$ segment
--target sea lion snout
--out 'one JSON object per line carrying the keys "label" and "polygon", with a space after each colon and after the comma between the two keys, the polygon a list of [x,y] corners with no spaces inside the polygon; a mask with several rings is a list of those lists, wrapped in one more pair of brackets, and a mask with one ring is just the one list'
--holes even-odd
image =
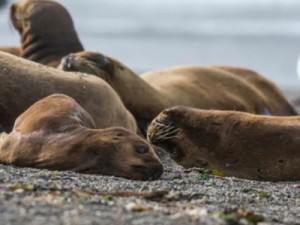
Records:
{"label": "sea lion snout", "polygon": [[127,165],[132,164],[132,169],[133,173],[132,176],[133,179],[144,180],[155,180],[159,178],[162,174],[164,170],[161,162],[156,154],[154,150],[149,144],[145,142],[146,145],[141,147],[137,146],[138,147],[134,147],[134,151],[133,156],[129,157],[133,159],[133,161],[129,160]]}
{"label": "sea lion snout", "polygon": [[12,21],[14,27],[21,32],[22,27],[20,14],[18,8],[18,3],[15,3],[11,5],[10,10],[10,15],[11,23]]}
{"label": "sea lion snout", "polygon": [[152,143],[155,144],[156,144],[164,140],[172,138],[176,135],[179,129],[178,127],[173,125],[173,122],[167,119],[162,119],[161,116],[159,116],[153,120],[149,126],[147,130],[147,140]]}
{"label": "sea lion snout", "polygon": [[119,127],[115,127],[113,128],[109,128],[102,132],[102,137],[99,138],[106,143],[107,149],[113,157],[112,160],[112,164],[121,172],[122,176],[130,179],[141,180],[153,180],[159,178],[163,172],[163,166],[160,160],[151,145],[143,139],[134,133],[126,129]]}
{"label": "sea lion snout", "polygon": [[81,51],[83,52],[79,52],[72,54],[70,54],[63,58],[58,68],[67,71],[75,71],[95,75],[105,79],[112,74],[111,71],[111,64],[109,58],[102,54],[94,52],[86,51]]}
{"label": "sea lion snout", "polygon": [[147,139],[154,144],[162,140],[169,139],[175,136],[179,130],[179,127],[183,118],[184,118],[184,107],[182,106],[175,106],[170,108],[169,108],[162,111],[151,123],[148,128],[147,133]]}
{"label": "sea lion snout", "polygon": [[173,107],[165,110],[158,115],[151,123],[148,128],[147,133],[147,137],[148,141],[155,145],[159,146],[166,150],[171,156],[174,160],[178,160],[184,157],[184,154],[176,142],[176,141],[179,136],[180,129],[179,124],[181,117],[180,113],[177,109],[181,109],[180,105],[179,107]]}
{"label": "sea lion snout", "polygon": [[17,3],[12,4],[10,7],[10,13],[9,11],[11,22],[12,20],[13,25],[19,32],[23,32],[24,29],[26,29],[26,21],[31,19],[32,13],[33,13],[37,11],[35,7],[36,6],[36,2],[31,0],[24,0]]}
{"label": "sea lion snout", "polygon": [[156,179],[160,178],[163,173],[164,170],[162,165],[161,164],[157,166],[156,166],[150,170],[150,174],[152,174],[152,180],[156,180]]}
{"label": "sea lion snout", "polygon": [[155,180],[161,177],[162,174],[164,170],[162,164],[160,163],[148,163],[147,166],[133,166],[134,171],[137,173],[143,174],[144,176],[145,177],[140,180]]}
{"label": "sea lion snout", "polygon": [[74,71],[74,68],[75,70],[73,63],[74,65],[74,54],[70,54],[62,58],[61,63],[59,67],[61,69],[65,71]]}

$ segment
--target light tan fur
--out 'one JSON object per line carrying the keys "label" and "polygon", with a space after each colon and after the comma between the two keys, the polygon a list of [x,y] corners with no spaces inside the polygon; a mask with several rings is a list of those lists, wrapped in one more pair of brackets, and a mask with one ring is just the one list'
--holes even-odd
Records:
{"label": "light tan fur", "polygon": [[55,93],[61,93],[72,97],[91,115],[95,122],[97,128],[105,128],[115,126],[122,126],[136,132],[137,128],[135,120],[131,113],[126,109],[118,95],[115,92],[107,83],[95,76],[89,76],[79,73],[72,74],[52,68],[48,67],[5,53],[0,53],[0,124],[4,127],[6,131],[10,131],[16,118],[32,104],[42,98]]}
{"label": "light tan fur", "polygon": [[21,49],[17,47],[1,46],[0,47],[0,51],[3,52],[9,53],[16,56],[20,56],[21,54]]}

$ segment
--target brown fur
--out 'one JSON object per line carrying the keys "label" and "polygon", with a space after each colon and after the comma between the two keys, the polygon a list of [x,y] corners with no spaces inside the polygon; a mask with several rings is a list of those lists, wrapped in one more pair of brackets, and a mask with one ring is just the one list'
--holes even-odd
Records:
{"label": "brown fur", "polygon": [[71,16],[65,8],[57,2],[48,0],[24,0],[12,5],[10,11],[10,18],[15,28],[19,31],[21,38],[21,57],[50,66],[56,67],[59,63],[62,57],[70,53],[81,51],[84,50],[82,46],[75,30]]}
{"label": "brown fur", "polygon": [[241,78],[245,79],[246,81],[250,83],[258,89],[265,96],[272,108],[277,108],[281,110],[281,112],[277,115],[296,115],[298,114],[291,104],[288,102],[284,95],[278,87],[271,81],[262,76],[254,71],[248,69],[235,67],[218,66],[214,66],[214,68],[216,68],[227,71],[240,77]]}
{"label": "brown fur", "polygon": [[50,169],[55,170],[68,170],[92,174],[111,175],[124,177],[130,179],[142,180],[155,179],[159,178],[163,170],[161,163],[154,151],[149,144],[133,132],[123,128],[116,127],[104,129],[95,129],[95,123],[89,114],[71,98],[67,96],[59,94],[55,94],[38,101],[17,118],[12,132],[1,139],[0,144],[0,163],[9,164],[13,164],[18,166]]}
{"label": "brown fur", "polygon": [[111,87],[104,81],[94,76],[89,76],[79,73],[72,74],[45,66],[5,53],[0,53],[0,122],[7,132],[12,128],[15,119],[31,105],[38,100],[51,94],[58,93],[65,94],[73,98],[91,115],[95,122],[97,128],[105,128],[115,126],[121,126],[129,129],[135,132],[137,128],[135,120],[129,111],[125,107],[119,97]]}
{"label": "brown fur", "polygon": [[209,110],[202,110],[181,106],[177,106],[163,111],[159,116],[155,118],[149,126],[147,135],[149,141],[163,148],[169,152],[174,160],[185,168],[196,167],[201,167],[219,170],[228,175],[247,179],[276,181],[293,180],[300,180],[300,116],[289,117],[265,116],[257,115],[241,112]]}
{"label": "brown fur", "polygon": [[[163,70],[146,73],[138,76],[128,68],[116,60],[101,54],[94,52],[79,52],[65,57],[59,67],[67,71],[78,71],[96,75],[108,82],[116,91],[119,95],[127,108],[133,113],[139,124],[143,127],[148,123],[159,113],[164,109],[176,105],[182,105],[205,109],[233,110],[249,112],[257,114],[288,115],[296,115],[295,111],[285,98],[278,88],[268,80],[256,74],[258,82],[240,76],[245,73],[243,69],[228,67],[224,68],[187,66],[176,67]],[[259,81],[262,85],[258,85]]]}
{"label": "brown fur", "polygon": [[21,54],[21,49],[17,47],[9,47],[5,46],[4,48],[4,46],[0,46],[0,51],[3,52],[9,53],[16,56],[20,56]]}

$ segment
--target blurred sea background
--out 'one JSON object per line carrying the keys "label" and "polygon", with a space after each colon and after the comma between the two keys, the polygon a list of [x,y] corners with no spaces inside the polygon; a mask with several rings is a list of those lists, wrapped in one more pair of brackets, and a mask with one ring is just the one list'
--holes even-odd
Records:
{"label": "blurred sea background", "polygon": [[[116,58],[138,73],[184,64],[193,65],[226,65],[247,67],[257,71],[271,79],[285,91],[300,91],[300,83],[297,78],[296,68],[298,56],[300,52],[300,0],[142,0],[87,0],[83,1],[65,0],[59,0],[69,11],[73,18],[77,31],[86,50],[95,50]],[[12,1],[8,1],[7,5],[0,9],[0,45],[19,45],[19,35],[13,28],[9,21],[8,10]]]}

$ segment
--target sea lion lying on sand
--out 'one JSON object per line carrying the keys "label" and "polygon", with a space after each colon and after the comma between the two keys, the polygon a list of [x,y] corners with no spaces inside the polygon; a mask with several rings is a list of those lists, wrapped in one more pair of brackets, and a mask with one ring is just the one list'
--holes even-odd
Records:
{"label": "sea lion lying on sand", "polygon": [[43,64],[54,67],[58,65],[62,57],[70,53],[78,52],[84,50],[75,30],[71,16],[63,6],[57,2],[48,0],[24,0],[12,5],[10,11],[10,16],[13,26],[18,30],[21,37],[21,56],[27,59]]}
{"label": "sea lion lying on sand", "polygon": [[[150,72],[138,76],[123,64],[114,59],[99,53],[93,52],[80,52],[64,57],[58,68],[68,71],[78,71],[96,75],[109,83],[119,95],[126,107],[130,110],[137,120],[140,126],[145,129],[147,124],[159,113],[164,109],[176,105],[182,105],[205,109],[233,110],[242,111],[258,114],[279,115],[295,115],[296,112],[276,86],[268,80],[264,78],[252,71],[238,68],[228,67],[207,67],[185,66],[170,68],[158,71]],[[246,72],[251,75],[252,79],[245,78]]]}
{"label": "sea lion lying on sand", "polygon": [[231,111],[201,110],[182,106],[178,106],[164,110],[154,119],[148,128],[147,137],[150,142],[161,147],[167,151],[176,162],[186,168],[199,167],[218,170],[228,175],[241,178],[259,180],[277,181],[300,180],[300,116],[286,117],[256,115],[242,112]]}
{"label": "sea lion lying on sand", "polygon": [[78,103],[68,96],[59,94],[55,94],[42,99],[35,103],[17,118],[12,132],[6,135],[2,135],[0,142],[0,163],[17,165],[18,166],[50,169],[55,170],[68,170],[85,173],[94,174],[119,176],[131,179],[141,180],[156,179],[160,177],[163,171],[163,166],[152,148],[147,142],[131,131],[119,127],[115,127],[104,129],[95,129],[95,123],[92,118]]}
{"label": "sea lion lying on sand", "polygon": [[271,81],[256,72],[255,71],[244,68],[220,66],[214,66],[212,67],[227,71],[240,77],[241,78],[245,79],[246,81],[250,83],[254,86],[269,100],[267,104],[273,105],[272,108],[278,108],[281,112],[277,115],[298,115],[297,111],[294,108],[287,100],[286,98],[280,89]]}
{"label": "sea lion lying on sand", "polygon": [[72,74],[52,68],[41,65],[12,55],[7,53],[0,52],[0,124],[4,127],[7,132],[10,131],[14,123],[15,119],[31,105],[42,98],[55,93],[61,93],[72,97],[91,115],[95,122],[97,128],[105,128],[115,126],[122,126],[136,132],[137,128],[135,120],[131,113],[126,109],[118,95],[115,92],[106,82],[94,76],[89,76],[79,73]]}

